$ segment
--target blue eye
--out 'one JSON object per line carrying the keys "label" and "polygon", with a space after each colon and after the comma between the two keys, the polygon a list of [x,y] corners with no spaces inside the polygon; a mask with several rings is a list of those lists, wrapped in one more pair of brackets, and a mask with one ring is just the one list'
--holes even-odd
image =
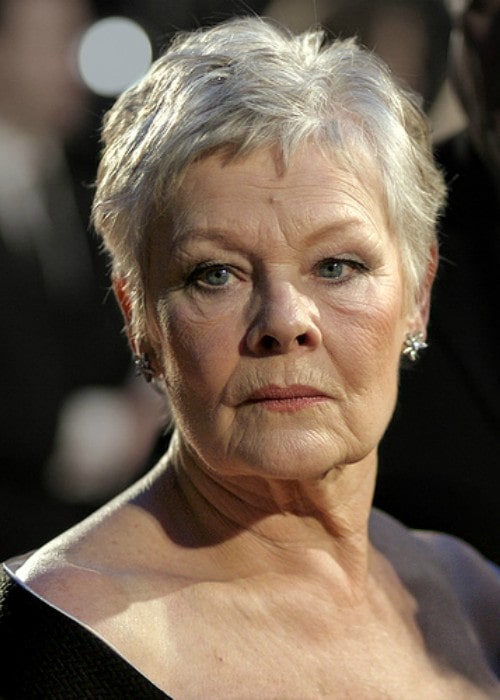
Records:
{"label": "blue eye", "polygon": [[198,287],[207,289],[226,286],[234,275],[227,265],[214,263],[201,263],[192,271],[187,280],[188,285],[192,285]]}
{"label": "blue eye", "polygon": [[356,260],[333,258],[329,259],[326,259],[318,263],[317,268],[319,276],[325,279],[340,283],[348,280],[355,275],[367,271],[367,267],[362,263]]}
{"label": "blue eye", "polygon": [[320,263],[318,267],[319,273],[322,277],[336,280],[341,278],[345,270],[346,264],[344,261],[336,260],[325,260]]}
{"label": "blue eye", "polygon": [[231,274],[227,268],[223,266],[215,266],[205,270],[199,277],[199,281],[203,282],[211,286],[222,286],[226,284],[229,280]]}

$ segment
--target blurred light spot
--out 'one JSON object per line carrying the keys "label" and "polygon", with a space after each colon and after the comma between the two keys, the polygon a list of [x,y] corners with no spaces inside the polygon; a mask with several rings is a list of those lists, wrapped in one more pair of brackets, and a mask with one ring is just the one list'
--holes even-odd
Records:
{"label": "blurred light spot", "polygon": [[147,72],[152,60],[152,50],[151,43],[145,31],[135,21],[122,17],[111,17],[99,21],[92,25],[84,35],[80,44],[78,60],[79,69],[82,79],[89,88],[98,95],[109,97],[115,96],[136,82]]}

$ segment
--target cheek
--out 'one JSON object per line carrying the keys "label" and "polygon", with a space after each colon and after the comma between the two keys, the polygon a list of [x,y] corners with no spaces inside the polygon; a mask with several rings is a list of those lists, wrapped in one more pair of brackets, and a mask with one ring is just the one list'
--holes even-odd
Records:
{"label": "cheek", "polygon": [[384,294],[374,294],[343,310],[335,309],[326,311],[324,325],[330,348],[340,361],[344,361],[361,375],[366,371],[376,370],[385,374],[397,369],[399,355],[406,326],[405,317],[403,313],[402,298],[399,287],[387,289]]}
{"label": "cheek", "polygon": [[341,346],[338,340],[332,354],[332,363],[341,374],[345,398],[342,411],[343,418],[351,433],[357,437],[362,450],[368,451],[375,448],[384,433],[391,418],[397,398],[401,344],[404,323],[397,312],[397,306],[392,313],[386,306],[382,309],[373,306],[364,313],[358,313],[346,332]]}
{"label": "cheek", "polygon": [[237,353],[239,338],[234,313],[225,317],[219,317],[215,320],[190,313],[181,305],[173,304],[159,305],[158,312],[161,340],[162,368],[172,400],[188,395],[190,400],[196,395],[202,395],[206,403],[216,401],[231,373]]}
{"label": "cheek", "polygon": [[333,343],[331,352],[332,364],[340,375],[344,390],[345,400],[343,407],[343,416],[351,432],[356,435],[362,443],[374,447],[380,439],[388,424],[394,409],[398,388],[399,366],[404,323],[399,313],[399,304],[378,306],[373,305],[353,315],[351,323],[346,324],[342,342],[338,338]]}

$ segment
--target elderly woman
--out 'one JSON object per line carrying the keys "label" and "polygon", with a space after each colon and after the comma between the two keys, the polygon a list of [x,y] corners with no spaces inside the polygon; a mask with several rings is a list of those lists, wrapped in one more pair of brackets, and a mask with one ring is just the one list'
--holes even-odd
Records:
{"label": "elderly woman", "polygon": [[436,265],[435,221],[444,199],[443,181],[432,161],[424,119],[409,95],[397,88],[382,65],[349,41],[325,46],[320,32],[293,37],[258,19],[243,19],[179,37],[140,83],[124,94],[107,115],[95,204],[95,223],[113,259],[113,283],[138,367],[167,392],[176,426],[169,451],[146,478],[89,519],[35,553],[5,564],[2,636],[10,643],[2,689],[4,697],[152,697],[303,700],[313,698],[465,699],[498,697],[498,579],[492,566],[464,544],[446,536],[414,533],[371,507],[379,443],[394,410],[401,354],[412,361],[423,347],[430,291]]}

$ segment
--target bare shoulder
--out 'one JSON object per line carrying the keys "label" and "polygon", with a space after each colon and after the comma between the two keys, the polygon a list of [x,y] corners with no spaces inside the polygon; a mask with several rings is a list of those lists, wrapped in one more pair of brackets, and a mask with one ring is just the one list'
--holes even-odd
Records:
{"label": "bare shoulder", "polygon": [[158,515],[157,500],[164,502],[165,484],[162,478],[165,472],[163,463],[152,472],[80,524],[53,540],[29,557],[16,571],[17,578],[36,594],[69,615],[101,632],[106,631],[112,620],[124,629],[133,616],[131,611],[142,609],[142,602],[177,589],[180,585],[176,563],[180,557],[179,548],[172,540],[164,521]]}
{"label": "bare shoulder", "polygon": [[[374,511],[371,522],[371,536],[374,546],[386,556],[397,571],[403,581],[419,600],[436,601],[433,609],[440,611],[439,604],[449,604],[452,611],[457,604],[486,655],[492,668],[500,675],[500,568],[482,556],[477,550],[458,538],[438,532],[410,530],[383,512]],[[443,609],[439,614],[446,615],[447,611]]]}
{"label": "bare shoulder", "polygon": [[106,565],[108,547],[110,519],[97,515],[56,538],[28,557],[16,572],[16,577],[29,589],[46,601],[76,618],[89,623],[103,615],[108,615],[114,611],[108,610],[111,603],[115,606],[125,605],[124,592],[121,588],[119,578],[111,574],[113,556],[110,556],[110,563]]}
{"label": "bare shoulder", "polygon": [[496,669],[500,674],[500,567],[488,560],[472,547],[458,538],[441,533],[416,531],[414,536],[426,545],[430,553],[439,563],[452,589],[460,601],[480,638],[487,647],[492,650],[496,660]]}
{"label": "bare shoulder", "polygon": [[457,537],[438,532],[422,531],[414,531],[413,533],[416,538],[425,544],[429,551],[439,561],[446,573],[448,579],[457,593],[468,606],[480,595],[485,602],[489,601],[496,606],[496,610],[500,613],[500,567],[487,559],[471,546]]}
{"label": "bare shoulder", "polygon": [[[154,543],[155,518],[150,518],[147,509],[137,503],[142,493],[147,489],[148,481],[145,477],[77,525],[52,540],[31,555],[17,571],[17,577],[42,596],[48,594],[63,598],[67,592],[77,591],[82,587],[96,593],[95,586],[109,586],[114,588],[122,575],[129,573],[143,564],[140,558],[146,556],[148,549],[144,543]],[[88,589],[90,581],[95,588]],[[117,594],[116,589],[110,593]]]}
{"label": "bare shoulder", "polygon": [[433,576],[438,576],[456,595],[467,612],[476,615],[483,615],[487,612],[489,617],[496,621],[500,636],[500,568],[480,554],[476,549],[457,537],[439,532],[416,530],[411,530],[386,514],[375,510],[372,518],[371,531],[372,541],[391,561],[396,567],[408,572],[415,571],[422,577],[428,576],[430,582]]}

